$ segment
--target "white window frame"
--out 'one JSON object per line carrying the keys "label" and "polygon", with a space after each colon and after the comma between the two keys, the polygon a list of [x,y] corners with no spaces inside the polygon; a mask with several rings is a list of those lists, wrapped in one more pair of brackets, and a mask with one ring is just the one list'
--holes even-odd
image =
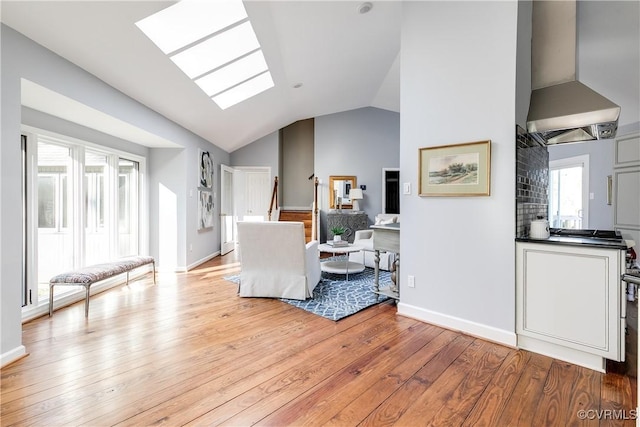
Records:
{"label": "white window frame", "polygon": [[[589,196],[590,192],[589,185],[589,162],[590,158],[588,154],[559,159],[549,161],[549,173],[553,170],[575,167],[582,167],[582,228],[585,229],[589,227],[589,202],[590,198]],[[549,197],[551,197],[551,191],[549,191]],[[552,219],[550,215],[548,219]]]}
{"label": "white window frame", "polygon": [[[138,220],[137,224],[138,238],[138,253],[143,254],[149,253],[147,188],[146,171],[146,157],[82,140],[31,126],[23,125],[21,129],[22,133],[27,136],[27,174],[26,185],[29,196],[27,201],[28,207],[26,216],[27,242],[26,264],[28,287],[32,292],[38,288],[37,277],[38,236],[37,185],[37,143],[39,137],[68,146],[72,147],[73,164],[72,170],[67,177],[69,184],[74,186],[72,194],[84,194],[84,179],[74,179],[75,176],[84,177],[84,164],[80,160],[84,158],[84,149],[101,152],[109,155],[110,169],[115,171],[115,178],[118,179],[118,158],[138,162]],[[74,261],[79,265],[84,265],[84,238],[85,220],[83,216],[84,203],[71,203],[73,212],[69,211],[69,220],[81,218],[73,225],[82,231],[74,234]],[[38,302],[36,297],[33,301],[22,308],[22,321],[24,322],[48,313],[48,301]],[[111,211],[115,212],[116,220],[110,238],[110,250],[113,257],[117,256],[118,226],[117,215],[118,211],[117,180],[108,191],[115,192],[115,206]],[[84,299],[84,291],[79,289],[56,299],[56,305],[67,305]],[[114,287],[122,282],[123,277],[115,277],[98,283],[91,287],[92,294]],[[131,277],[145,274],[148,269],[140,268]]]}

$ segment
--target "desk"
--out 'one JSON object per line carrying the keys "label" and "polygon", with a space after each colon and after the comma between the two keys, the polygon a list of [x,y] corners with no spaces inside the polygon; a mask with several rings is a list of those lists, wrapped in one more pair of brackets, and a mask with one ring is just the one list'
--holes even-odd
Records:
{"label": "desk", "polygon": [[[400,244],[399,240],[400,234],[400,223],[393,223],[386,225],[374,225],[370,227],[373,229],[373,246],[375,253],[375,274],[374,278],[376,293],[385,295],[395,299],[399,299],[399,295],[398,278],[400,261]],[[391,267],[391,274],[392,284],[387,288],[379,289],[379,271],[380,251],[392,252],[396,254],[395,260]]]}

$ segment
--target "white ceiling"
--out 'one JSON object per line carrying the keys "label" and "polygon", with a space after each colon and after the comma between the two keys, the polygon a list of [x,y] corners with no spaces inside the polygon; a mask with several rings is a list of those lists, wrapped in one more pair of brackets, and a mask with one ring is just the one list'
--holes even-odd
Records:
{"label": "white ceiling", "polygon": [[[368,106],[399,112],[400,68],[399,64],[401,9],[400,1],[375,2],[372,11],[361,15],[357,8],[363,1],[285,1],[279,2],[253,1],[245,2],[246,9],[261,44],[276,86],[255,97],[223,111],[166,57],[134,24],[139,20],[171,5],[173,1],[3,1],[1,13],[2,22],[94,75],[122,92],[223,149],[230,152],[298,120]],[[68,108],[64,119],[84,123],[92,120],[95,128],[118,129],[118,136],[122,137],[131,131],[117,126],[116,122],[75,105],[76,111]],[[49,94],[50,102],[25,100],[25,105],[50,113],[61,110],[54,94]],[[136,142],[149,146],[163,146],[163,141],[152,139],[135,137]]]}
{"label": "white ceiling", "polygon": [[[104,1],[82,0],[62,1],[0,0],[0,18],[2,22],[100,78],[110,85],[196,134],[229,152],[239,148],[298,120],[369,106],[400,112],[400,58],[401,1],[373,1],[374,8],[367,14],[358,14],[358,7],[364,0],[313,1],[309,0],[269,1],[263,0],[245,1],[245,6],[263,49],[276,87],[223,111],[212,101],[157,48],[133,23],[171,5],[175,1]],[[578,3],[579,80],[591,87],[622,107],[620,124],[637,123],[640,112],[638,92],[640,80],[637,13],[619,12],[619,7],[624,4],[623,10],[639,10],[635,2],[583,1]],[[33,108],[110,133],[146,146],[173,146],[170,142],[34,84],[23,85],[23,103]],[[292,87],[300,82],[303,87],[296,89]]]}

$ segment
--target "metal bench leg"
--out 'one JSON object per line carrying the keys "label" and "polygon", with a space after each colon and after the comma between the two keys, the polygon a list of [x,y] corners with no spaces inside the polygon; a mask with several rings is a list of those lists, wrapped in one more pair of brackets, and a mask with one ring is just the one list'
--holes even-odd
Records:
{"label": "metal bench leg", "polygon": [[53,313],[53,298],[54,288],[54,284],[50,283],[49,302],[49,317],[51,317]]}
{"label": "metal bench leg", "polygon": [[156,272],[155,261],[152,262],[153,274],[153,282],[155,286],[156,283]]}
{"label": "metal bench leg", "polygon": [[88,317],[89,307],[90,289],[90,284],[86,284],[88,285],[85,285],[86,290],[85,303],[85,317]]}

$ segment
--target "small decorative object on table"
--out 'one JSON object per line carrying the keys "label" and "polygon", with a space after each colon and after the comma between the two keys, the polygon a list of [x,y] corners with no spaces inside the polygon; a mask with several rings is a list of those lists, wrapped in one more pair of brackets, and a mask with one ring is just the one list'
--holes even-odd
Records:
{"label": "small decorative object on table", "polygon": [[346,229],[344,227],[340,226],[336,226],[331,228],[331,232],[333,233],[334,237],[334,242],[336,241],[340,241],[342,240],[341,236],[346,232]]}

